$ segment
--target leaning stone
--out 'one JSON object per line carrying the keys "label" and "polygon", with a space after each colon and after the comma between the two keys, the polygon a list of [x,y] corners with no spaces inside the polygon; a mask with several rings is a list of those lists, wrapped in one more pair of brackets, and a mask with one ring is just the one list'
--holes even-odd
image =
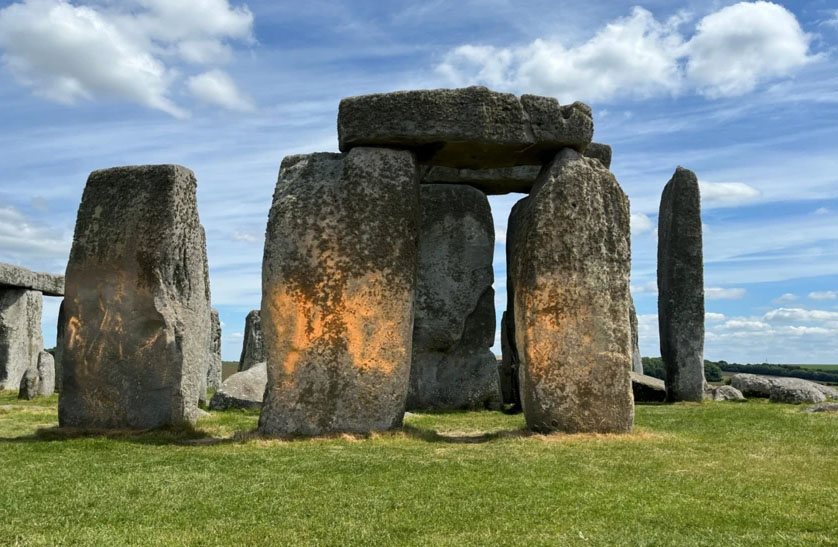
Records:
{"label": "leaning stone", "polygon": [[631,297],[630,304],[630,323],[632,347],[632,371],[638,374],[643,374],[643,366],[641,354],[639,348],[638,321],[636,310],[633,299]]}
{"label": "leaning stone", "polygon": [[212,307],[210,319],[211,329],[208,359],[207,382],[207,390],[217,390],[220,386],[222,382],[221,340],[222,336],[220,319],[218,310]]}
{"label": "leaning stone", "polygon": [[654,377],[633,372],[630,375],[635,402],[664,402],[666,398],[665,382],[664,381]]}
{"label": "leaning stone", "polygon": [[413,347],[407,408],[411,410],[497,408],[500,404],[496,358],[490,349],[494,342],[496,322],[493,283],[494,224],[487,196],[475,188],[462,185],[420,185],[421,227],[419,242],[419,261],[413,335]]}
{"label": "leaning stone", "polygon": [[689,170],[678,167],[662,194],[659,216],[658,270],[657,274],[659,323],[661,356],[666,370],[667,400],[672,401],[699,401],[703,399],[704,371],[703,353],[704,343],[704,298],[702,232],[699,185],[696,175]]}
{"label": "leaning stone", "polygon": [[40,378],[36,368],[31,368],[26,370],[21,379],[19,387],[18,398],[25,400],[31,400],[35,398],[39,395],[40,385]]}
{"label": "leaning stone", "polygon": [[59,425],[86,428],[152,428],[196,420],[200,391],[206,382],[210,311],[205,273],[205,238],[198,216],[194,173],[183,167],[171,165],[118,167],[91,173],[79,209],[74,239],[67,270],[64,310],[66,331],[62,354],[63,383],[59,401]]}
{"label": "leaning stone", "polygon": [[729,385],[722,385],[720,386],[708,386],[705,390],[705,399],[716,401],[745,400],[745,398],[739,390]]}
{"label": "leaning stone", "polygon": [[357,146],[376,146],[414,150],[420,162],[456,168],[488,168],[541,164],[562,148],[569,147],[582,151],[590,143],[593,133],[591,108],[581,102],[561,107],[555,98],[526,95],[519,98],[511,94],[493,92],[484,87],[408,91],[344,98],[339,105],[338,128],[340,150],[345,152]]}
{"label": "leaning stone", "polygon": [[826,401],[826,396],[814,386],[812,382],[789,378],[784,378],[782,382],[772,382],[769,400],[773,402],[789,403],[793,404],[804,403],[820,403]]}
{"label": "leaning stone", "polygon": [[610,169],[612,157],[612,150],[610,146],[606,144],[591,142],[585,149],[584,154],[585,156],[599,160],[606,169]]}
{"label": "leaning stone", "polygon": [[267,358],[265,351],[263,334],[261,323],[261,315],[260,310],[251,310],[246,317],[244,335],[243,346],[238,369],[240,371],[244,371],[261,362],[266,362]]}
{"label": "leaning stone", "polygon": [[43,350],[39,352],[37,367],[37,372],[39,379],[38,390],[38,394],[42,396],[51,396],[55,391],[55,364],[53,356],[48,352]]}
{"label": "leaning stone", "polygon": [[419,190],[415,159],[411,152],[364,147],[352,149],[348,154],[318,154],[285,157],[281,168],[267,227],[263,269],[262,327],[267,354],[268,388],[260,419],[260,431],[270,435],[316,435],[334,432],[362,432],[398,427],[402,422],[408,388],[412,343],[414,299],[418,261],[419,215]]}
{"label": "leaning stone", "polygon": [[838,403],[820,403],[811,406],[806,409],[806,412],[812,413],[827,412],[838,412]]}
{"label": "leaning stone", "polygon": [[210,410],[225,410],[230,408],[251,409],[261,408],[267,384],[267,363],[259,363],[242,372],[235,373],[226,379],[210,400],[209,406]]}
{"label": "leaning stone", "polygon": [[629,202],[615,178],[599,161],[583,157],[573,150],[565,149],[545,168],[521,213],[513,260],[515,332],[521,368],[519,372],[524,413],[529,428],[540,431],[590,432],[628,432],[632,428],[634,412],[630,375],[631,355],[629,274],[630,270]]}
{"label": "leaning stone", "polygon": [[30,369],[37,369],[38,355],[44,346],[41,328],[42,306],[42,293],[32,290],[5,286],[0,288],[0,389],[7,390],[18,389],[25,372]]}
{"label": "leaning stone", "polygon": [[64,292],[64,276],[32,271],[21,267],[0,262],[0,290],[11,287],[37,291],[48,296],[63,296]]}

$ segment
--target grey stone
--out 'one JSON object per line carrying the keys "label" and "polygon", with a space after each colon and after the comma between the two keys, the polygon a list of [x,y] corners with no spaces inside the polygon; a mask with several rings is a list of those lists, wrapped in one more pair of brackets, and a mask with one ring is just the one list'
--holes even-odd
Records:
{"label": "grey stone", "polygon": [[643,374],[643,366],[642,359],[639,347],[638,320],[633,298],[630,299],[630,323],[632,347],[632,371],[641,375]]}
{"label": "grey stone", "polygon": [[459,89],[420,90],[368,95],[343,99],[339,105],[338,128],[340,150],[344,152],[358,146],[379,146],[414,150],[420,162],[456,168],[488,168],[539,164],[549,160],[558,150],[568,146],[583,152],[593,136],[593,121],[590,107],[579,102],[561,107],[555,98],[526,95],[519,98],[511,94],[493,92],[481,86]]}
{"label": "grey stone", "polygon": [[230,408],[251,409],[261,408],[267,384],[267,364],[263,362],[255,365],[242,372],[235,373],[226,379],[212,397],[209,406],[210,410],[225,410]]}
{"label": "grey stone", "polygon": [[[745,373],[734,374],[731,380],[731,385],[741,391],[745,397],[766,398],[771,398],[775,386],[780,386],[776,391],[775,397],[779,399],[786,398],[795,398],[794,391],[799,391],[801,397],[813,391],[819,392],[824,396],[824,400],[829,399],[838,399],[838,392],[835,388],[807,380],[787,377],[763,376]],[[814,402],[819,402],[819,398],[815,396]]]}
{"label": "grey stone", "polygon": [[585,149],[584,154],[585,156],[599,160],[606,169],[610,169],[612,157],[612,150],[610,146],[606,144],[591,142]]}
{"label": "grey stone", "polygon": [[59,307],[57,323],[56,340],[54,353],[56,388],[60,393],[63,380],[62,361],[64,343],[64,339],[66,332],[66,325],[64,307],[64,301],[63,299]]}
{"label": "grey stone", "polygon": [[44,347],[41,329],[42,303],[42,293],[34,290],[4,286],[0,288],[0,389],[9,390],[18,389],[24,373],[30,369],[37,369],[38,354]]}
{"label": "grey stone", "polygon": [[666,370],[667,397],[669,401],[699,401],[703,399],[704,375],[703,349],[704,345],[704,294],[702,232],[699,184],[694,173],[679,166],[662,193],[659,216],[658,241],[658,308],[661,356]]}
{"label": "grey stone", "polygon": [[401,426],[408,388],[412,345],[414,296],[416,287],[420,211],[418,173],[412,152],[359,147],[344,155],[324,153],[284,158],[268,220],[263,266],[262,326],[267,357],[268,387],[260,418],[260,431],[270,435],[315,435],[333,432],[364,432]]}
{"label": "grey stone", "polygon": [[243,345],[238,371],[244,371],[261,362],[266,362],[267,358],[264,345],[264,340],[261,323],[261,315],[260,310],[252,310],[246,315]]}
{"label": "grey stone", "polygon": [[664,381],[654,377],[633,372],[631,372],[630,376],[632,384],[632,388],[635,402],[664,402],[666,399],[666,389]]}
{"label": "grey stone", "polygon": [[39,352],[37,367],[37,373],[39,380],[38,394],[42,396],[50,396],[55,392],[56,382],[55,364],[53,356],[48,352],[43,350]]}
{"label": "grey stone", "polygon": [[39,396],[40,384],[40,378],[36,369],[34,368],[29,368],[24,374],[21,379],[19,386],[18,399],[31,400]]}
{"label": "grey stone", "polygon": [[197,420],[197,405],[206,381],[210,314],[204,232],[199,220],[196,197],[196,180],[191,170],[173,165],[121,167],[93,172],[88,179],[79,208],[73,245],[67,269],[62,357],[63,381],[59,401],[59,425],[87,428],[151,428]]}
{"label": "grey stone", "polygon": [[496,358],[490,349],[494,342],[496,316],[494,305],[493,275],[494,225],[488,198],[477,189],[462,185],[420,185],[421,225],[419,244],[419,261],[413,335],[413,347],[407,408],[411,410],[494,408],[500,407],[500,399]]}
{"label": "grey stone", "polygon": [[515,336],[520,363],[519,375],[524,414],[528,427],[540,431],[591,432],[626,432],[632,429],[634,412],[630,374],[631,365],[630,302],[629,284],[630,262],[629,203],[617,180],[599,161],[585,157],[566,148],[543,170],[533,191],[521,211],[513,258]]}
{"label": "grey stone", "polygon": [[758,398],[767,398],[770,396],[772,380],[767,377],[744,373],[732,375],[731,382],[731,386],[737,389],[747,398],[757,397]]}
{"label": "grey stone", "polygon": [[741,391],[730,385],[712,386],[708,385],[705,390],[705,399],[716,401],[744,400],[745,398]]}
{"label": "grey stone", "polygon": [[0,262],[0,291],[10,287],[37,291],[48,296],[63,296],[64,292],[64,276],[32,271],[18,266]]}
{"label": "grey stone", "polygon": [[806,412],[812,413],[829,412],[838,412],[838,403],[820,403],[811,406],[806,409]]}
{"label": "grey stone", "polygon": [[778,402],[795,404],[802,403],[818,403],[825,402],[827,399],[823,392],[815,387],[814,383],[803,380],[791,378],[783,378],[783,381],[778,381],[772,382],[769,399],[773,402]]}
{"label": "grey stone", "polygon": [[520,212],[524,210],[529,198],[527,197],[518,201],[512,208],[507,222],[506,243],[507,284],[506,288],[507,296],[507,308],[502,317],[501,332],[502,363],[499,372],[501,386],[502,402],[508,405],[512,405],[512,410],[520,410],[522,405],[519,382],[519,370],[520,360],[515,335],[514,290],[515,282],[511,265],[514,260],[515,252],[521,216]]}
{"label": "grey stone", "polygon": [[222,372],[221,341],[222,335],[221,324],[218,310],[212,307],[210,319],[211,329],[208,360],[207,379],[207,390],[217,390],[220,386],[222,382]]}
{"label": "grey stone", "polygon": [[838,400],[838,389],[815,382],[812,382],[813,387],[821,392],[828,399],[834,399]]}

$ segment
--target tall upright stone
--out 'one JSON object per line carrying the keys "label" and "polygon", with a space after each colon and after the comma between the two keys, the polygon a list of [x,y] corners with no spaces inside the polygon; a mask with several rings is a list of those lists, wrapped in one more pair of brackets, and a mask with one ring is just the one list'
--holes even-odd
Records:
{"label": "tall upright stone", "polygon": [[62,362],[63,356],[64,338],[66,334],[66,325],[64,307],[64,302],[63,299],[59,307],[56,334],[56,341],[54,353],[55,379],[57,391],[61,391],[63,373],[62,372]]}
{"label": "tall upright stone", "polygon": [[506,235],[507,295],[507,308],[502,316],[501,325],[501,340],[502,358],[499,372],[503,404],[511,405],[513,410],[520,410],[522,405],[519,382],[519,366],[520,362],[515,334],[514,291],[515,283],[512,265],[514,263],[515,251],[517,244],[521,213],[525,208],[529,198],[527,197],[520,200],[513,206],[508,219]]}
{"label": "tall upright stone", "polygon": [[658,310],[661,354],[666,372],[667,401],[701,401],[704,393],[704,293],[702,231],[699,185],[696,174],[679,166],[663,191],[659,213],[658,240]]}
{"label": "tall upright stone", "polygon": [[207,349],[209,345],[209,307],[205,239],[197,211],[196,180],[191,170],[173,165],[121,167],[95,171],[89,177],[81,201],[66,277],[62,363],[63,382],[59,400],[59,422],[61,426],[105,428],[150,428],[197,420],[197,403],[207,376]]}
{"label": "tall upright stone", "polygon": [[457,409],[498,407],[500,403],[496,358],[490,349],[494,342],[495,322],[493,276],[494,225],[488,199],[480,190],[464,185],[423,185],[420,192],[421,212],[421,229],[419,243],[419,266],[417,287],[408,409]]}
{"label": "tall upright stone", "polygon": [[267,358],[264,345],[264,340],[261,323],[261,314],[260,310],[251,310],[246,317],[242,351],[239,363],[238,371],[245,371],[257,364],[266,362]]}
{"label": "tall upright stone", "polygon": [[42,292],[26,288],[3,286],[0,290],[0,389],[17,390],[26,371],[37,367],[39,353],[44,349],[41,327],[42,307]]}
{"label": "tall upright stone", "polygon": [[262,325],[267,356],[268,382],[260,420],[260,431],[272,435],[314,435],[332,432],[363,432],[401,425],[408,389],[412,342],[414,298],[418,260],[419,196],[416,162],[411,152],[379,148],[355,147],[345,155],[325,153],[287,157],[283,160],[267,227],[263,269]]}
{"label": "tall upright stone", "polygon": [[630,323],[632,347],[632,371],[638,374],[643,374],[643,368],[642,359],[639,347],[638,321],[637,314],[633,299],[631,297],[630,304]]}
{"label": "tall upright stone", "polygon": [[218,310],[212,307],[210,317],[210,341],[208,353],[207,384],[207,389],[212,390],[217,390],[220,386],[222,382],[222,368],[221,345],[222,332],[220,319]]}
{"label": "tall upright stone", "polygon": [[520,363],[519,377],[525,419],[530,428],[538,431],[593,432],[626,432],[632,429],[634,410],[630,376],[631,352],[629,275],[630,271],[629,201],[615,178],[600,162],[567,149],[561,152],[542,171],[532,193],[520,212],[513,259],[515,333]]}

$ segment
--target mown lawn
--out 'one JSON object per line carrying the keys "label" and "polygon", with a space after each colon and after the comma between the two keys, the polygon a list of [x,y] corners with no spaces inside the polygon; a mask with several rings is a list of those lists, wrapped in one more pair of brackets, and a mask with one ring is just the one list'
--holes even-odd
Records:
{"label": "mown lawn", "polygon": [[257,412],[214,413],[194,430],[79,436],[56,431],[56,397],[21,404],[8,392],[0,394],[0,544],[7,545],[211,545],[366,544],[389,545],[838,545],[838,414],[806,414],[803,407],[757,402],[638,406],[636,432],[627,436],[537,436],[523,432],[523,417],[484,412],[412,415],[403,431],[356,437],[287,441],[261,439],[247,432],[256,427]]}

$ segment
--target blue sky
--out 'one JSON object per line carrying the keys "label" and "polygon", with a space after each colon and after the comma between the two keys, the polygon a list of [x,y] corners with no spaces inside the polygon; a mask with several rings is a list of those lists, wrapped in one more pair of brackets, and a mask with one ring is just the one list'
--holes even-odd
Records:
{"label": "blue sky", "polygon": [[[0,260],[42,270],[62,273],[68,256],[76,212],[88,173],[96,169],[128,164],[179,163],[196,171],[201,219],[207,230],[213,298],[224,325],[223,358],[238,359],[245,313],[259,306],[263,234],[279,164],[286,154],[337,150],[336,115],[340,98],[370,92],[483,84],[500,91],[554,95],[563,103],[581,99],[594,107],[596,140],[613,145],[613,170],[632,201],[632,287],[640,318],[642,354],[658,355],[655,279],[657,209],[661,190],[678,164],[694,170],[702,183],[708,319],[706,357],[741,362],[838,363],[838,7],[833,0],[789,2],[661,1],[638,2],[530,1],[322,2],[116,0],[27,0],[0,3]],[[495,260],[498,316],[505,306],[504,236],[507,214],[519,195],[491,197],[498,238]],[[47,346],[54,339],[57,301],[46,298],[44,324]]]}

